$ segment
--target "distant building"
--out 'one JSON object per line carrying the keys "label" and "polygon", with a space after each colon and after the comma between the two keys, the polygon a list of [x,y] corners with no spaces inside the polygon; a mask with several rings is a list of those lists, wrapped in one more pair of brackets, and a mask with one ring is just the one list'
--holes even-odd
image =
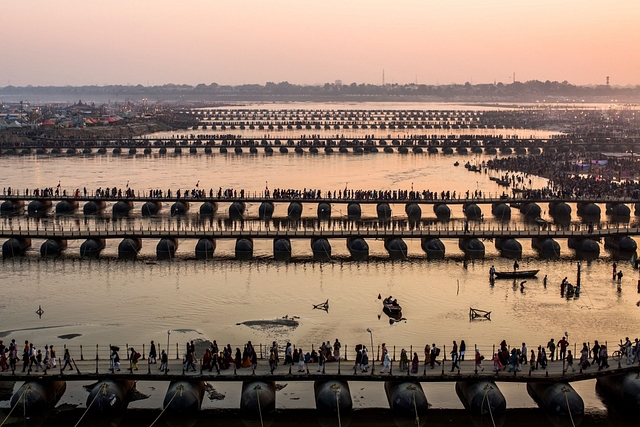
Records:
{"label": "distant building", "polygon": [[341,86],[343,84],[342,80],[338,79],[339,80],[335,80],[335,85],[337,86]]}

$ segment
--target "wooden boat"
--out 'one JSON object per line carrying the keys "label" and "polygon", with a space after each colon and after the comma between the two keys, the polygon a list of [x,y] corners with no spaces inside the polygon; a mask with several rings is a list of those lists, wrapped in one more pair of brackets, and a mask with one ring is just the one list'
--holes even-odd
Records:
{"label": "wooden boat", "polygon": [[539,270],[517,270],[515,271],[504,271],[500,272],[496,271],[494,276],[499,279],[508,278],[518,278],[535,277]]}
{"label": "wooden boat", "polygon": [[402,310],[402,307],[398,304],[396,300],[392,300],[387,298],[383,302],[383,311],[387,314],[393,316],[400,314],[401,314]]}

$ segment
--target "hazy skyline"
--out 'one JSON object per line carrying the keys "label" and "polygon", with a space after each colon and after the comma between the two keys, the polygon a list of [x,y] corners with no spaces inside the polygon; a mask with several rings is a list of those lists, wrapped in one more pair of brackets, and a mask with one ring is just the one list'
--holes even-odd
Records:
{"label": "hazy skyline", "polygon": [[612,85],[640,84],[640,2],[633,0],[613,0],[606,2],[591,0],[450,0],[446,1],[420,0],[329,0],[305,3],[288,0],[170,0],[116,0],[87,2],[78,0],[27,0],[3,4],[0,20],[4,40],[0,62],[0,86],[122,84],[239,84],[289,81],[298,84],[312,84],[336,81],[381,84],[384,69],[386,83],[423,83],[427,84],[511,82],[514,71],[517,81],[538,80],[567,80],[574,84],[604,84],[608,75]]}

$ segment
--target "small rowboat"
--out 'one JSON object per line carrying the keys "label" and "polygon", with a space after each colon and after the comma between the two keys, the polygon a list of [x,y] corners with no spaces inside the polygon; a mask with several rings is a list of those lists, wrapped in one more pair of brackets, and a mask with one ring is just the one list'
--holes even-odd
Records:
{"label": "small rowboat", "polygon": [[495,272],[495,277],[499,279],[518,278],[535,277],[539,270],[519,270],[514,271],[509,271]]}
{"label": "small rowboat", "polygon": [[401,314],[402,310],[402,307],[398,304],[392,300],[385,299],[383,302],[383,311],[389,315],[393,315],[392,316],[396,315]]}

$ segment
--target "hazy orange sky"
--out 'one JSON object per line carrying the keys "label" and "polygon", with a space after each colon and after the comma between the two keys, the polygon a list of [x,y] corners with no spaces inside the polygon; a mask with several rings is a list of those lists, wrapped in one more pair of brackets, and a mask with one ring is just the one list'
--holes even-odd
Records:
{"label": "hazy orange sky", "polygon": [[334,0],[312,1],[274,0],[36,0],[4,1],[0,9],[0,28],[3,38],[0,60],[0,85],[75,85],[197,83],[241,84],[289,81],[298,84],[312,84],[336,81],[381,84],[383,68],[387,83],[491,83],[495,82],[511,83],[514,71],[518,80],[566,80],[575,84],[604,84],[608,75],[612,85],[640,84],[640,0]]}

